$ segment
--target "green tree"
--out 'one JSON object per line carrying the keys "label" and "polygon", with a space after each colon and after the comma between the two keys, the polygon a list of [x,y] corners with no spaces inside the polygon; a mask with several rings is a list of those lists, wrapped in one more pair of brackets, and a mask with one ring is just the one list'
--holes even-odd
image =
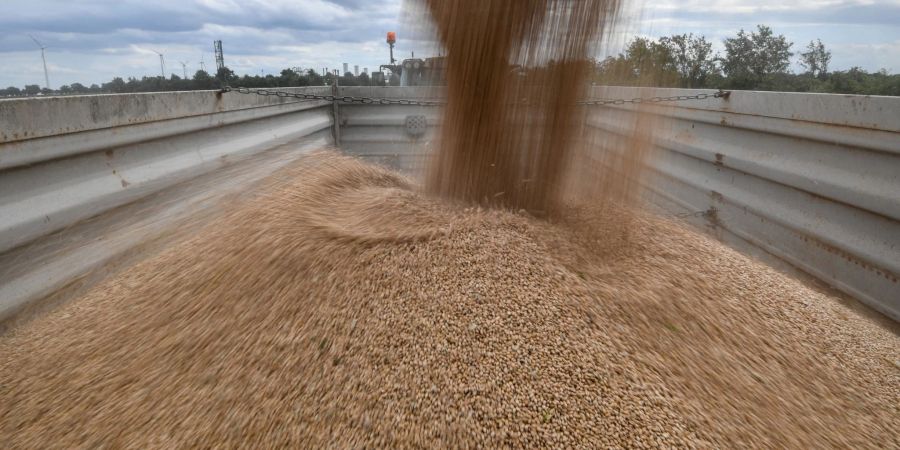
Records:
{"label": "green tree", "polygon": [[30,96],[36,95],[37,94],[41,92],[41,90],[40,86],[36,85],[26,85],[24,88],[24,94]]}
{"label": "green tree", "polygon": [[771,88],[771,81],[773,75],[786,73],[790,63],[790,57],[794,54],[789,50],[793,44],[782,35],[775,35],[770,27],[758,24],[756,32],[747,33],[742,28],[735,37],[725,39],[726,56],[722,61],[722,68],[728,79],[729,85],[738,88]]}
{"label": "green tree", "polygon": [[325,84],[325,80],[324,80],[323,76],[318,73],[313,69],[308,69],[306,73],[306,77],[308,80],[310,86],[321,86]]}
{"label": "green tree", "polygon": [[279,85],[288,87],[293,86],[299,86],[300,74],[295,71],[291,69],[284,69],[280,72],[279,81]]}
{"label": "green tree", "polygon": [[806,70],[806,74],[813,77],[821,79],[826,79],[828,72],[828,68],[831,58],[831,52],[827,50],[821,40],[817,39],[816,41],[810,41],[806,48],[806,51],[800,53],[800,65]]}
{"label": "green tree", "polygon": [[194,89],[213,89],[216,84],[216,80],[207,72],[203,70],[199,70],[195,72],[192,80]]}
{"label": "green tree", "polygon": [[678,86],[678,72],[676,68],[674,58],[668,46],[654,40],[643,38],[635,38],[629,43],[624,52],[614,57],[610,57],[601,62],[595,64],[597,75],[595,81],[606,84],[613,84],[647,86]]}
{"label": "green tree", "polygon": [[102,88],[103,91],[117,93],[126,92],[126,84],[124,80],[120,77],[116,77],[108,83],[103,83]]}
{"label": "green tree", "polygon": [[665,47],[681,80],[681,86],[694,88],[706,86],[710,76],[717,75],[719,70],[713,56],[712,45],[704,36],[695,36],[691,34],[683,34],[660,38],[660,44]]}
{"label": "green tree", "polygon": [[630,64],[631,71],[642,85],[649,84],[664,86],[671,86],[676,84],[677,74],[674,58],[669,47],[659,42],[644,38],[635,38],[626,49],[625,58]]}
{"label": "green tree", "polygon": [[216,75],[216,79],[221,82],[229,85],[237,80],[237,76],[235,74],[230,68],[226,67],[221,67],[223,68],[218,69]]}

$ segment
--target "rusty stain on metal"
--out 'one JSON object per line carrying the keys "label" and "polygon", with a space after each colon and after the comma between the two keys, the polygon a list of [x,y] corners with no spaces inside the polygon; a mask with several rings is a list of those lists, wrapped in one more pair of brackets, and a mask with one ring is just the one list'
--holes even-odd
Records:
{"label": "rusty stain on metal", "polygon": [[876,267],[835,246],[811,237],[801,234],[801,239],[805,242],[816,246],[824,250],[866,270],[876,274],[884,278],[893,283],[898,283],[898,275],[895,274],[882,268]]}
{"label": "rusty stain on metal", "polygon": [[708,227],[714,230],[719,230],[722,225],[718,215],[718,210],[715,206],[712,206],[703,212],[702,216],[707,222]]}
{"label": "rusty stain on metal", "polygon": [[724,159],[724,155],[720,153],[715,153],[715,160],[714,165],[719,166],[724,166],[723,159]]}

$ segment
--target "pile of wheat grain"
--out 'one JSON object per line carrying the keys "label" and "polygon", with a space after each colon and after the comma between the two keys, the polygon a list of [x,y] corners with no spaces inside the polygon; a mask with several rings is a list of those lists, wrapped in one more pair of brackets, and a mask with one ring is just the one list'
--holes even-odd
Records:
{"label": "pile of wheat grain", "polygon": [[422,196],[395,174],[328,153],[314,155],[279,173],[256,198],[234,206],[228,216],[199,234],[131,268],[80,298],[0,336],[0,446],[5,448],[235,446],[241,444],[272,447],[631,447],[896,447],[900,418],[900,339],[823,296],[708,239],[666,221],[621,210],[573,210],[557,223],[541,222],[524,215],[465,207]]}

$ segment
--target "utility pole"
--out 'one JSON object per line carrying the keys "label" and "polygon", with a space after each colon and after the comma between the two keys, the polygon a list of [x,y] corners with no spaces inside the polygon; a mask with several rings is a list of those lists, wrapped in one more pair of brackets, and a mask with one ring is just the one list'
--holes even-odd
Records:
{"label": "utility pole", "polygon": [[165,73],[164,57],[163,54],[157,51],[153,50],[150,50],[159,55],[161,72],[161,76],[164,80],[166,78]]}
{"label": "utility pole", "polygon": [[48,72],[45,55],[45,51],[46,47],[42,44],[35,38],[30,35],[28,36],[37,44],[41,51],[41,55],[43,64],[43,68],[45,77],[45,88],[50,89]]}
{"label": "utility pole", "polygon": [[332,102],[333,112],[333,126],[332,130],[334,143],[335,146],[339,146],[341,141],[340,116],[339,102],[336,100],[340,93],[339,82],[339,77],[337,76],[338,70],[334,69],[335,76],[332,81],[332,95],[336,99]]}
{"label": "utility pole", "polygon": [[187,74],[186,67],[186,63],[182,61],[179,61],[183,68],[183,73],[185,81],[186,80],[188,79]]}
{"label": "utility pole", "polygon": [[204,59],[204,55],[205,54],[201,53],[201,59],[199,65],[200,63],[200,70],[206,72],[205,64]]}

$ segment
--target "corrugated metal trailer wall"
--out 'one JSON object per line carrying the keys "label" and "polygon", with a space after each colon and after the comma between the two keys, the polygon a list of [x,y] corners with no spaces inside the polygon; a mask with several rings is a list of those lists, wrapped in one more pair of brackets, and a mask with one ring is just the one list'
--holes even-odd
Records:
{"label": "corrugated metal trailer wall", "polygon": [[[900,98],[734,91],[727,100],[712,99],[639,106],[653,116],[655,155],[648,162],[651,176],[644,178],[645,193],[654,204],[743,251],[782,260],[900,321]],[[0,314],[66,283],[80,272],[61,260],[46,261],[29,269],[19,269],[24,247],[44,244],[60,230],[171,185],[225,165],[230,156],[264,151],[288,142],[307,148],[331,144],[333,107],[329,102],[209,92],[94,96],[0,101]],[[352,103],[338,106],[339,143],[345,152],[410,171],[420,170],[438,135],[440,107]],[[627,150],[616,143],[633,128],[636,105],[589,106],[585,126],[597,152]],[[441,94],[424,88],[343,87],[339,96],[422,99]],[[685,95],[713,91],[594,87],[591,98],[629,99],[635,97]],[[74,258],[78,267],[105,261],[95,251],[90,258]],[[331,94],[331,88],[307,88],[301,92]]]}
{"label": "corrugated metal trailer wall", "polygon": [[[715,99],[662,104],[640,107],[657,117],[656,152],[648,161],[651,172],[644,183],[651,201],[674,213],[684,213],[686,219],[723,241],[742,250],[774,256],[881,311],[896,320],[900,320],[900,116],[900,98],[818,94],[735,91],[727,100]],[[615,135],[626,134],[635,120],[636,106],[594,107],[586,122],[596,132]],[[632,88],[594,87],[593,98],[623,98],[682,95],[698,92],[672,89],[640,90]],[[599,143],[614,144],[615,140],[599,139]]]}
{"label": "corrugated metal trailer wall", "polygon": [[[198,91],[0,100],[0,320],[31,300],[40,299],[161,233],[164,228],[189,215],[215,193],[197,192],[195,200],[130,212],[131,216],[146,216],[124,228],[121,222],[132,222],[129,216],[100,229],[101,217],[117,211],[121,217],[129,215],[118,209],[184,182],[232,165],[236,161],[291,143],[298,149],[323,147],[332,143],[332,106],[330,102],[241,95],[208,91]],[[244,171],[226,180],[208,185],[207,190],[220,190],[242,177],[249,183],[250,172]],[[331,88],[303,88],[291,90],[319,94],[330,93]],[[91,228],[80,225],[88,218],[95,222]],[[252,176],[265,176],[264,170],[257,170]]]}
{"label": "corrugated metal trailer wall", "polygon": [[[625,151],[624,140],[637,121],[637,107],[651,116],[645,123],[654,127],[655,151],[648,161],[650,173],[644,180],[645,193],[655,205],[688,221],[739,250],[785,262],[858,299],[898,321],[900,316],[900,98],[819,94],[734,91],[728,99],[709,99],[655,104],[591,106],[586,116],[588,139],[596,144],[597,157],[606,151]],[[440,108],[417,106],[352,105],[341,105],[342,146],[346,151],[403,169],[417,170],[435,142]],[[623,99],[715,93],[710,90],[644,89],[617,87],[593,87],[590,98]],[[424,98],[434,95],[419,88],[343,88],[344,95],[398,98]],[[427,132],[415,134],[405,126],[411,116],[424,116],[428,122]]]}

